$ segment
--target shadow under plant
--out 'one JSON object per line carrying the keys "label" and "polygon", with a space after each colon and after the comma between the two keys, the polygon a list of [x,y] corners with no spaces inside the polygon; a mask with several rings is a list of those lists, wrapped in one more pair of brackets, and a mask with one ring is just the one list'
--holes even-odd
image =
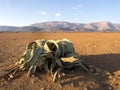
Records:
{"label": "shadow under plant", "polygon": [[[82,61],[83,60],[90,65],[94,66],[98,68],[102,71],[106,71],[108,73],[105,75],[99,74],[95,74],[90,72],[86,73],[79,70],[69,71],[67,70],[63,71],[65,75],[62,76],[61,79],[62,77],[63,86],[69,85],[69,84],[80,89],[81,90],[81,88],[87,88],[89,90],[119,90],[116,88],[120,86],[120,84],[117,79],[119,79],[120,82],[120,75],[115,75],[115,72],[120,71],[120,54],[103,54],[101,55],[93,55],[85,56],[81,56]],[[107,74],[109,73],[110,75]]]}

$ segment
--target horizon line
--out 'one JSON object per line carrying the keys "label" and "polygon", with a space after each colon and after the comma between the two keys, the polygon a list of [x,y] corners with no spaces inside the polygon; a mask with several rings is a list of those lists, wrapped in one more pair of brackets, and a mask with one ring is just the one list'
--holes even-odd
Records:
{"label": "horizon line", "polygon": [[37,22],[25,25],[8,25],[4,24],[4,25],[1,24],[0,26],[9,26],[20,27],[29,26],[34,24],[41,23],[54,22],[64,22],[71,23],[84,24],[96,23],[101,22],[106,22],[114,24],[120,24],[120,23],[117,22],[117,23],[109,21],[104,21],[106,20],[102,21],[104,20],[100,21],[94,21],[85,23],[81,22],[76,22],[70,21],[58,20],[53,20],[49,21],[45,21]]}

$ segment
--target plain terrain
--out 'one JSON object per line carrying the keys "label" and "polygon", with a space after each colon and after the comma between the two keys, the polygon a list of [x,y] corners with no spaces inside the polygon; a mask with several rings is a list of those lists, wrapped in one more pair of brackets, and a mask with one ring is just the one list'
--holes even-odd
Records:
{"label": "plain terrain", "polygon": [[73,33],[75,32],[69,33],[41,33],[35,32],[37,33],[30,32],[32,33],[22,32],[19,33],[17,32],[12,33],[8,32],[2,33],[1,31],[0,36],[0,74],[1,74],[3,70],[7,69],[13,66],[20,56],[24,53],[26,44],[37,39],[61,39],[66,38],[72,41],[73,44],[75,48],[75,52],[82,57],[80,58],[83,59],[87,64],[92,65],[93,65],[104,71],[106,70],[112,74],[112,77],[107,78],[104,76],[98,74],[96,75],[92,73],[88,73],[82,72],[78,70],[72,71],[65,71],[61,78],[62,78],[63,88],[60,88],[58,84],[57,83],[53,83],[52,80],[51,76],[49,74],[41,73],[40,73],[36,76],[31,78],[27,76],[27,72],[25,72],[20,76],[16,78],[11,81],[5,81],[2,79],[0,79],[0,90],[61,90],[59,89],[68,90],[120,90],[120,41],[120,33]]}

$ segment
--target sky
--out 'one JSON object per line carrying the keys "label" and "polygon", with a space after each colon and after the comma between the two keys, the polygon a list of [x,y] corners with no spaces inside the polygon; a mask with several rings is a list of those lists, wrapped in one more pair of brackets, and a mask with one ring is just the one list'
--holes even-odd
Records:
{"label": "sky", "polygon": [[41,22],[54,21],[63,21],[79,23],[88,23],[100,21],[108,21],[114,23],[120,23],[120,0],[0,0],[0,25],[4,25],[19,26],[24,26],[32,24]]}

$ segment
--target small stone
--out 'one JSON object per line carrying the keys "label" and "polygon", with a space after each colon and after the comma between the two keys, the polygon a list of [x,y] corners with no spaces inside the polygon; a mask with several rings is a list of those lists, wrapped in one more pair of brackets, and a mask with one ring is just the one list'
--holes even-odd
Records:
{"label": "small stone", "polygon": [[79,86],[83,87],[82,86],[84,85],[80,82],[79,81]]}
{"label": "small stone", "polygon": [[85,86],[82,90],[88,90]]}
{"label": "small stone", "polygon": [[65,76],[65,73],[62,73],[62,76]]}
{"label": "small stone", "polygon": [[45,88],[41,88],[40,90],[45,90]]}
{"label": "small stone", "polygon": [[34,74],[30,76],[32,77],[32,78],[36,76]]}
{"label": "small stone", "polygon": [[74,87],[74,85],[75,84],[71,83],[71,86]]}
{"label": "small stone", "polygon": [[114,79],[111,75],[107,77],[109,77],[109,79],[114,80]]}
{"label": "small stone", "polygon": [[104,70],[105,75],[110,76],[111,74],[108,70]]}
{"label": "small stone", "polygon": [[11,74],[8,76],[12,79],[14,76]]}
{"label": "small stone", "polygon": [[112,87],[109,86],[108,89],[111,90],[112,90]]}

